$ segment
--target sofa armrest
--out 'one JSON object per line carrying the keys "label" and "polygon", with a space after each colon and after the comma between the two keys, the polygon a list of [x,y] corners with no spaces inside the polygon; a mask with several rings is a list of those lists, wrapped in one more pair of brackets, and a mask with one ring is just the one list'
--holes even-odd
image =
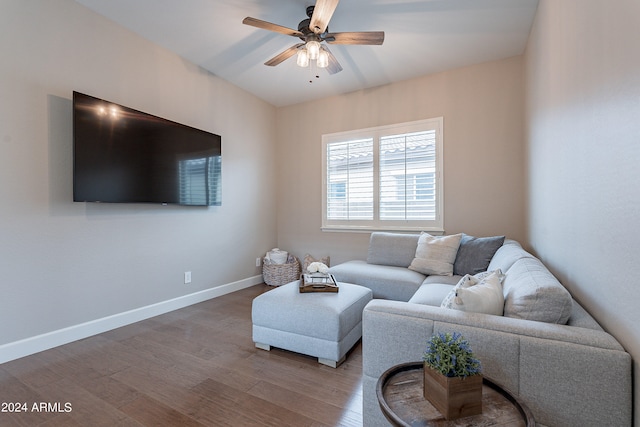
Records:
{"label": "sofa armrest", "polygon": [[612,336],[603,331],[474,313],[467,313],[438,307],[391,301],[373,300],[365,308],[363,315],[363,372],[365,376],[365,408],[375,407],[375,391],[370,387],[385,370],[396,364],[420,360],[428,339],[435,332],[460,332],[470,343],[477,357],[482,361],[484,374],[519,396],[532,411],[538,423],[546,425],[580,426],[591,425],[630,425],[632,413],[631,386],[631,357]]}

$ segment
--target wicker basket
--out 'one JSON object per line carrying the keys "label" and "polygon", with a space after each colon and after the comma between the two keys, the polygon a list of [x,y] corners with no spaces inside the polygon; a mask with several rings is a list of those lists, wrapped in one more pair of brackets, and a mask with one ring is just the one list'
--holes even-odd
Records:
{"label": "wicker basket", "polygon": [[300,263],[297,257],[292,256],[293,260],[284,264],[263,264],[263,276],[265,284],[272,286],[280,286],[299,279],[300,277]]}

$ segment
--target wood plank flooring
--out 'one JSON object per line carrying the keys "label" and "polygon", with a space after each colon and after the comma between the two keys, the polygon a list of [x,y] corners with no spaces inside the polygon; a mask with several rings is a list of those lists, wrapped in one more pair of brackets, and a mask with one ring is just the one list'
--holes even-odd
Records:
{"label": "wood plank flooring", "polygon": [[0,426],[297,426],[362,426],[362,393],[361,344],[357,344],[342,365],[335,369],[319,364],[315,358],[276,349],[269,352],[255,348],[251,338],[251,300],[271,288],[262,284],[124,327],[0,365]]}

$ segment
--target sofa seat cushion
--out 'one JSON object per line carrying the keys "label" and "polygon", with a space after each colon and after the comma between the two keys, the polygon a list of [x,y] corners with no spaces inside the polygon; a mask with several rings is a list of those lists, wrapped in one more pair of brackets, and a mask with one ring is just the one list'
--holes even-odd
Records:
{"label": "sofa seat cushion", "polygon": [[419,289],[411,298],[408,302],[418,304],[440,306],[443,300],[459,281],[463,277],[458,275],[448,276],[431,275],[426,277]]}
{"label": "sofa seat cushion", "polygon": [[442,303],[444,299],[455,286],[451,284],[439,283],[424,283],[420,287],[408,302],[410,303],[437,306],[439,307]]}
{"label": "sofa seat cushion", "polygon": [[572,313],[572,299],[570,294],[537,258],[531,256],[517,260],[507,272],[504,282],[504,293],[505,299],[504,316],[522,319],[551,323],[566,324]]}
{"label": "sofa seat cushion", "polygon": [[580,328],[591,329],[599,331],[604,331],[598,323],[581,305],[574,300],[572,300],[572,313],[567,323],[568,326],[578,327]]}
{"label": "sofa seat cushion", "polygon": [[388,299],[400,301],[407,301],[411,298],[421,285],[425,278],[423,274],[408,269],[404,267],[400,267],[370,264],[361,260],[352,260],[332,267],[328,270],[334,276],[337,281],[351,283],[367,287],[372,290],[374,298]]}
{"label": "sofa seat cushion", "polygon": [[445,276],[434,275],[430,275],[425,278],[423,284],[444,284],[453,286],[457,284],[463,276],[459,275]]}

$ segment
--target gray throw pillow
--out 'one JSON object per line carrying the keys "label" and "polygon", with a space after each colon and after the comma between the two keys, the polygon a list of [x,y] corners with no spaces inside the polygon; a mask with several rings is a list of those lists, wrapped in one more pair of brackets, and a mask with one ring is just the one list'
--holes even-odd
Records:
{"label": "gray throw pillow", "polygon": [[453,267],[453,274],[463,276],[467,274],[473,275],[487,270],[490,262],[496,252],[504,244],[505,236],[484,237],[480,238],[463,234]]}

